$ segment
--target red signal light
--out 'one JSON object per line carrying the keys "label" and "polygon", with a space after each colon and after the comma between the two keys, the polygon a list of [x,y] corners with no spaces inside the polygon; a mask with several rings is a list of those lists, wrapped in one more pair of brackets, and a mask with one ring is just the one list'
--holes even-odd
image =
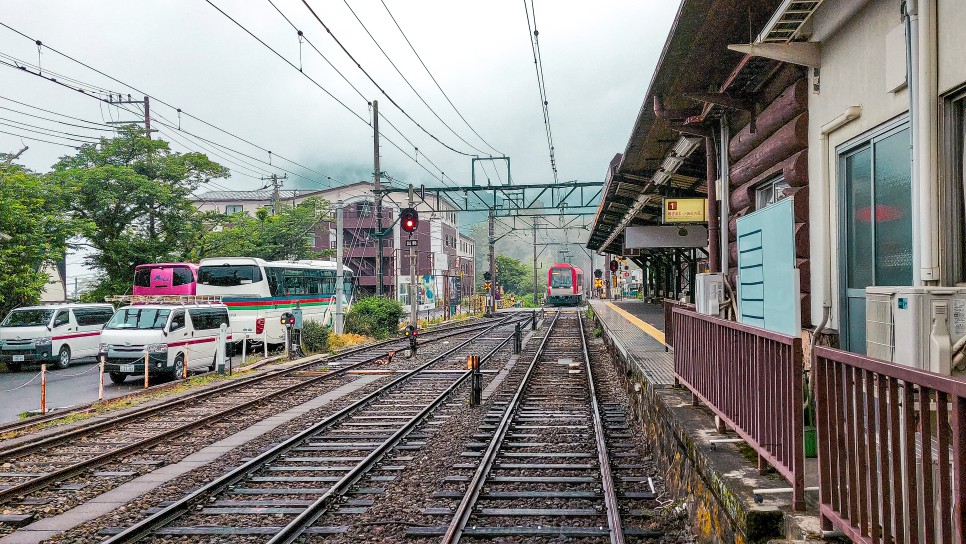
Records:
{"label": "red signal light", "polygon": [[405,208],[400,211],[400,218],[401,220],[400,224],[403,231],[410,233],[414,232],[418,225],[419,220],[417,211],[412,208]]}

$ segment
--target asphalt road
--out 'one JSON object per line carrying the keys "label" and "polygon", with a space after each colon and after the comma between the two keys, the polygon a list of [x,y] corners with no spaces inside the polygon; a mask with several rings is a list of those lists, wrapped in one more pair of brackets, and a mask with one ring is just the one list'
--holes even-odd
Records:
{"label": "asphalt road", "polygon": [[[92,361],[73,363],[67,370],[49,369],[47,373],[47,409],[92,403],[98,399],[99,383],[98,365]],[[22,412],[39,409],[41,392],[39,373],[39,367],[29,366],[20,372],[0,373],[0,422],[16,420]],[[130,377],[122,386],[114,385],[105,374],[105,397],[110,398],[120,396],[143,388],[143,381]]]}

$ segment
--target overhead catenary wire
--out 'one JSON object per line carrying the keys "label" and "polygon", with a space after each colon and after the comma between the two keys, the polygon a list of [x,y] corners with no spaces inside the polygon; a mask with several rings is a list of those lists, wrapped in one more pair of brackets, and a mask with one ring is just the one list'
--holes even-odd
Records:
{"label": "overhead catenary wire", "polygon": [[[321,172],[272,151],[249,140],[181,109],[159,98],[152,96],[155,101],[174,110],[178,110],[180,114],[199,122],[211,128],[263,151],[305,170],[328,179],[334,179]],[[125,82],[46,44],[42,44],[43,47],[94,72],[142,95],[149,96],[149,94]],[[41,44],[40,40],[31,37],[1,21],[0,26],[4,27],[26,39]]]}
{"label": "overhead catenary wire", "polygon": [[[537,30],[535,8],[533,0],[529,0],[531,6],[527,6],[528,0],[523,0],[528,27],[530,34],[530,39],[541,102],[541,108],[543,115],[551,168],[553,175],[554,183],[558,182],[558,176],[555,155],[555,148],[553,140],[549,112],[549,101],[547,97],[546,87],[543,68],[542,57],[539,46],[539,30]],[[531,22],[531,11],[532,13],[532,25]]]}
{"label": "overhead catenary wire", "polygon": [[[371,127],[372,123],[350,108],[345,102],[340,100],[313,78],[261,39],[239,22],[222,10],[210,0],[205,1],[233,23],[287,64],[332,98],[352,115],[367,125]],[[405,150],[393,140],[380,131],[379,135],[395,148],[434,178],[445,184],[447,179],[456,184],[438,166],[423,153],[423,157],[435,168],[440,172],[438,174],[431,171],[422,163],[418,161],[418,157]],[[416,150],[419,149],[381,112],[380,117],[384,120],[405,140]],[[306,42],[331,66],[331,62],[303,35]],[[365,96],[355,87],[349,83],[358,94],[365,100]],[[279,11],[289,24],[298,31],[292,22]],[[336,69],[340,76],[348,82],[347,78]]]}
{"label": "overhead catenary wire", "polygon": [[455,136],[461,141],[476,151],[485,154],[487,153],[472,144],[460,135],[441,117],[415,88],[375,38],[355,11],[348,2],[347,0],[343,0],[346,6],[369,37],[393,68],[406,84],[434,116]]}
{"label": "overhead catenary wire", "polygon": [[466,156],[473,156],[473,154],[458,150],[444,142],[434,134],[417,121],[388,94],[383,87],[379,85],[376,81],[355,57],[351,54],[337,37],[330,27],[326,25],[315,11],[306,0],[302,0],[302,2],[316,20],[326,31],[339,47],[393,106],[394,106],[408,119],[427,135],[432,139],[444,147],[455,153]]}
{"label": "overhead catenary wire", "polygon": [[488,147],[499,155],[505,155],[486,141],[469,123],[442,88],[434,76],[420,56],[406,34],[402,29],[398,22],[389,9],[384,0],[380,0],[396,27],[399,31],[412,51],[431,79],[453,109],[470,130]]}

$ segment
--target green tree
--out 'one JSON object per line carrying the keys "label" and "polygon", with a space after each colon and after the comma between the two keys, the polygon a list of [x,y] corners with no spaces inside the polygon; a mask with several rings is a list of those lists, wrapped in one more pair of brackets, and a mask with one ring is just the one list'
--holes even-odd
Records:
{"label": "green tree", "polygon": [[65,243],[72,233],[72,223],[63,212],[63,196],[56,185],[49,183],[40,175],[30,172],[0,156],[0,317],[16,306],[37,302],[49,277],[39,270],[44,266],[62,258],[65,251]]}
{"label": "green tree", "polygon": [[208,216],[205,222],[210,228],[203,234],[197,247],[198,258],[248,256],[271,260],[286,260],[310,258],[328,255],[331,251],[314,252],[312,233],[320,222],[330,219],[329,203],[321,198],[311,198],[294,207],[284,205],[274,217],[265,209],[260,209],[254,217],[242,212],[229,215],[217,214]]}
{"label": "green tree", "polygon": [[533,285],[532,268],[525,265],[519,260],[503,255],[497,255],[496,259],[497,267],[497,283],[504,286],[504,290],[518,295],[533,294]]}
{"label": "green tree", "polygon": [[201,217],[189,197],[205,181],[229,176],[228,170],[200,153],[178,153],[171,151],[166,141],[147,139],[142,129],[126,126],[115,139],[102,138],[98,144],[84,145],[75,155],[62,157],[54,166],[50,177],[60,184],[67,198],[68,209],[79,225],[80,232],[93,250],[86,263],[103,271],[104,277],[88,298],[97,299],[105,295],[127,292],[131,286],[135,266],[139,264],[185,259],[189,256],[202,228]]}

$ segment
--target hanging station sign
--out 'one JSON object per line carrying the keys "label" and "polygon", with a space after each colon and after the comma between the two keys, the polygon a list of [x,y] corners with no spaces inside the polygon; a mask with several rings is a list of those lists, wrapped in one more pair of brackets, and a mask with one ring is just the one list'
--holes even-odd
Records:
{"label": "hanging station sign", "polygon": [[663,223],[700,223],[707,222],[708,213],[707,208],[708,204],[707,199],[695,198],[663,198]]}

